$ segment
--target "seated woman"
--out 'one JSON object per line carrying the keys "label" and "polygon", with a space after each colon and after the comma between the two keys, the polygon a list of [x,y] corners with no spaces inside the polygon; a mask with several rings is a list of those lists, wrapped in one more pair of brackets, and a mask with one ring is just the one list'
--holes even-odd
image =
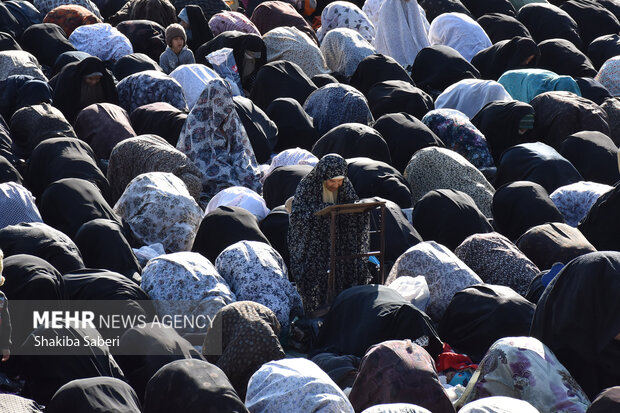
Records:
{"label": "seated woman", "polygon": [[[330,216],[316,216],[315,213],[333,204],[353,203],[359,199],[347,176],[347,161],[338,154],[328,154],[323,157],[308,175],[303,178],[297,188],[292,204],[288,240],[291,262],[290,271],[295,280],[304,305],[305,313],[309,314],[323,305],[327,297],[327,274],[330,267]],[[369,214],[343,214],[336,217],[336,232],[337,236],[336,255],[343,256],[368,252]],[[335,282],[337,294],[345,289],[356,285],[367,284],[370,280],[370,275],[366,267],[366,260],[359,259],[339,261],[336,267]]]}

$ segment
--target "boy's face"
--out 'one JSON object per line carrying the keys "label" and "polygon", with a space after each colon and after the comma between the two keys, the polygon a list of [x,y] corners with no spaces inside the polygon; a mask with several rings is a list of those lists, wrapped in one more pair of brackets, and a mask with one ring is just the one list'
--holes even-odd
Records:
{"label": "boy's face", "polygon": [[171,49],[176,53],[178,53],[183,49],[184,45],[184,40],[182,37],[178,36],[172,39],[171,44]]}

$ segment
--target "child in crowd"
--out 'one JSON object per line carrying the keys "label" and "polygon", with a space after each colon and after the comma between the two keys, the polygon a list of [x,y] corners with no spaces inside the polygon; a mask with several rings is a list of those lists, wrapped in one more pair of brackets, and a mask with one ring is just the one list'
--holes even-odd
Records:
{"label": "child in crowd", "polygon": [[167,48],[160,56],[160,65],[164,72],[168,74],[181,65],[195,63],[193,52],[186,46],[187,38],[184,28],[180,25],[175,23],[168,26],[165,32],[165,39],[167,44]]}
{"label": "child in crowd", "polygon": [[[0,349],[2,353],[2,363],[8,360],[10,356],[11,336],[11,327],[10,316],[8,308],[8,301],[4,293],[0,290]],[[2,267],[3,253],[0,249],[0,286],[4,285],[5,279],[2,275]]]}

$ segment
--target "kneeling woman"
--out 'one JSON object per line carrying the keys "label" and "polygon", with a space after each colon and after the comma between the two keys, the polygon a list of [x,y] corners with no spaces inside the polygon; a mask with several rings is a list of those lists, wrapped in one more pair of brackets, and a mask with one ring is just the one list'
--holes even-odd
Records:
{"label": "kneeling woman", "polygon": [[[330,215],[316,216],[317,212],[331,205],[338,204],[352,203],[358,200],[353,186],[347,177],[347,161],[338,154],[328,154],[321,159],[309,174],[302,179],[297,188],[292,204],[288,236],[291,264],[290,272],[297,284],[298,289],[303,301],[305,313],[309,314],[323,305],[326,301],[328,286],[328,271],[330,267]],[[336,216],[336,256],[343,256],[366,253],[369,245],[369,213],[362,214],[344,214]],[[335,276],[336,294],[352,286],[366,284],[370,281],[370,274],[366,266],[366,259],[338,260]]]}

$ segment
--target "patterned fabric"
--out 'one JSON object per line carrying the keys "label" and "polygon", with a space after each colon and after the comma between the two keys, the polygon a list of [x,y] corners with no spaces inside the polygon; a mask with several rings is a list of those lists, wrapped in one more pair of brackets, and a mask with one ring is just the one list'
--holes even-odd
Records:
{"label": "patterned fabric", "polygon": [[43,73],[37,60],[33,55],[28,52],[20,50],[8,50],[4,51],[0,51],[0,81],[6,80],[9,76],[18,75],[32,76],[35,80],[40,80],[47,82],[48,80]]}
{"label": "patterned fabric", "polygon": [[455,151],[463,156],[478,169],[493,167],[494,163],[484,135],[477,129],[463,113],[452,109],[437,109],[429,112],[422,118],[422,122],[438,136],[445,144],[447,148]]}
{"label": "patterned fabric", "polygon": [[471,402],[464,406],[458,413],[539,413],[539,411],[529,403],[525,401],[503,396],[494,396],[492,397],[488,397]]}
{"label": "patterned fabric", "polygon": [[464,240],[462,244],[455,249],[455,255],[473,270],[485,283],[510,287],[522,296],[526,295],[531,281],[540,271],[533,262],[528,259],[507,237],[495,232],[483,234],[475,234]]}
{"label": "patterned fabric", "polygon": [[107,171],[107,178],[111,187],[112,200],[118,200],[131,180],[141,174],[149,172],[171,172],[183,181],[192,197],[198,202],[202,186],[202,174],[188,157],[179,151],[163,139],[155,135],[143,135],[125,140],[115,146],[110,156]]}
{"label": "patterned fabric", "polygon": [[435,101],[435,109],[448,108],[458,110],[466,115],[471,119],[485,106],[490,102],[499,101],[513,101],[511,96],[500,83],[491,80],[469,79],[464,79],[448,87],[439,95]]}
{"label": "patterned fabric", "polygon": [[17,395],[9,394],[0,394],[0,411],[15,413],[43,413],[43,407],[37,404],[35,401],[21,397]]}
{"label": "patterned fabric", "polygon": [[148,104],[158,102],[164,102],[168,103],[182,111],[188,111],[185,95],[182,87],[176,80],[161,72],[152,70],[148,70],[130,75],[117,84],[117,89],[119,97],[119,105],[125,109],[130,113],[138,107]]}
{"label": "patterned fabric", "polygon": [[488,218],[492,218],[491,206],[495,190],[480,171],[461,155],[449,149],[436,147],[428,147],[418,151],[413,155],[404,172],[404,177],[409,183],[412,196],[412,206],[428,192],[437,189],[454,189],[468,194],[474,201],[482,213]]}
{"label": "patterned fabric", "polygon": [[[224,279],[219,275],[211,262],[200,254],[192,252],[181,252],[159,256],[150,260],[143,270],[142,275],[141,288],[153,299],[157,314],[161,317],[168,315],[207,316],[211,321],[220,309],[236,300],[235,296],[230,290]],[[181,332],[191,332],[200,331],[204,333],[206,329],[195,328],[195,329],[188,328]],[[196,327],[201,323],[196,323]]]}
{"label": "patterned fabric", "polygon": [[330,378],[326,373],[310,360],[297,358],[269,362],[263,365],[250,379],[246,397],[246,406],[251,413],[278,413],[301,412],[330,413],[353,413],[354,410],[346,396]]}
{"label": "patterned fabric", "polygon": [[62,5],[50,11],[44,18],[43,23],[52,23],[56,24],[62,28],[67,36],[70,36],[75,29],[83,25],[102,23],[101,19],[84,7],[77,5]]}
{"label": "patterned fabric", "polygon": [[44,15],[48,13],[54,9],[60,6],[67,5],[77,5],[81,6],[85,8],[92,13],[101,20],[103,19],[98,8],[96,4],[90,0],[34,0],[33,3],[37,10],[38,10]]}
{"label": "patterned fabric", "polygon": [[248,188],[236,186],[224,189],[215,195],[209,202],[205,210],[205,214],[212,212],[220,206],[235,206],[240,207],[250,212],[258,218],[256,219],[260,222],[268,215],[270,211],[267,207],[264,199],[255,192]]}
{"label": "patterned fabric", "polygon": [[32,222],[43,222],[41,216],[35,203],[35,199],[29,191],[18,183],[11,182],[0,183],[0,229],[4,228],[11,225],[16,225],[23,222],[27,223]]}
{"label": "patterned fabric", "polygon": [[328,4],[323,10],[321,14],[321,26],[317,31],[317,36],[321,44],[325,35],[330,31],[337,28],[346,28],[351,29],[359,33],[368,43],[373,43],[375,36],[375,27],[368,17],[365,12],[360,9],[357,5],[347,1],[335,1]]}
{"label": "patterned fabric", "polygon": [[329,84],[318,89],[310,94],[304,104],[304,110],[313,118],[315,128],[321,136],[335,127],[345,123],[360,123],[366,125],[370,125],[374,120],[366,99],[359,91],[351,86],[339,83],[337,84]]}
{"label": "patterned fabric", "polygon": [[409,340],[391,340],[371,347],[361,361],[359,371],[352,388],[349,398],[356,411],[360,411],[373,405],[382,403],[401,402],[415,403],[436,413],[453,413],[454,409],[438,378],[433,359],[425,349]]}
{"label": "patterned fabric", "polygon": [[123,194],[115,205],[114,209],[128,224],[134,237],[145,245],[161,243],[168,252],[190,251],[204,212],[190,195],[183,181],[171,173],[159,172],[150,172],[139,175],[128,184]]}
{"label": "patterned fabric", "polygon": [[611,94],[613,96],[620,96],[620,56],[616,56],[607,60],[600,69],[594,79],[601,83]]}
{"label": "patterned fabric", "polygon": [[215,78],[209,82],[188,116],[178,140],[177,149],[186,154],[196,165],[203,174],[203,191],[201,195],[201,203],[205,204],[216,194],[223,189],[233,186],[244,186],[261,194],[262,187],[260,180],[261,174],[247,134],[235,109],[230,86],[225,80]]}
{"label": "patterned fabric", "polygon": [[614,188],[611,186],[594,182],[582,181],[560,187],[550,194],[551,199],[564,218],[567,224],[577,228],[579,223],[588,213],[593,205],[599,197]]}
{"label": "patterned fabric", "polygon": [[285,354],[278,338],[281,327],[274,313],[268,308],[255,302],[247,301],[239,301],[230,304],[220,309],[213,320],[212,327],[208,330],[202,350],[203,354],[211,360],[210,355],[215,354],[216,364],[226,375],[241,398],[245,397],[249,379],[262,365],[268,362],[285,358]]}
{"label": "patterned fabric", "polygon": [[208,21],[208,23],[214,37],[226,31],[237,31],[245,33],[261,35],[261,34],[254,24],[242,13],[231,11],[223,11],[216,14]]}
{"label": "patterned fabric", "polygon": [[453,253],[447,248],[433,241],[420,243],[410,248],[398,258],[391,270],[385,284],[389,285],[399,276],[416,276],[421,275],[425,277],[430,291],[430,299],[426,313],[435,321],[439,321],[455,293],[467,287],[483,283],[479,276],[475,273]]}
{"label": "patterned fabric", "polygon": [[422,407],[417,406],[412,404],[402,403],[392,403],[386,404],[376,405],[365,410],[361,413],[431,413],[430,411]]}
{"label": "patterned fabric", "polygon": [[431,45],[445,45],[451,47],[460,53],[467,61],[471,61],[475,54],[488,47],[493,46],[488,36],[480,25],[470,17],[462,13],[445,13],[436,17],[431,24],[428,33],[428,38]]}
{"label": "patterned fabric", "polygon": [[379,53],[392,57],[404,68],[412,65],[419,51],[429,45],[428,34],[429,24],[422,9],[415,0],[384,0],[378,12],[376,36],[373,45]]}
{"label": "patterned fabric", "polygon": [[384,1],[385,0],[366,0],[363,5],[362,10],[367,16],[371,23],[376,27],[378,23],[379,11]]}
{"label": "patterned fabric", "polygon": [[321,50],[324,56],[327,64],[331,70],[348,78],[352,76],[361,61],[365,58],[376,53],[375,48],[358,33],[354,30],[346,28],[336,28],[328,32],[325,36],[321,44]]}
{"label": "patterned fabric", "polygon": [[492,396],[505,396],[527,401],[541,413],[582,413],[586,411],[590,403],[586,395],[575,380],[546,345],[533,337],[507,337],[499,340],[491,346],[468,385],[465,392],[458,402],[457,407],[474,400],[480,399]]}
{"label": "patterned fabric", "polygon": [[[308,175],[303,178],[297,188],[292,205],[288,235],[288,242],[291,266],[290,271],[296,281],[298,289],[301,295],[306,313],[312,312],[325,303],[327,296],[327,272],[330,267],[330,216],[317,217],[315,213],[333,204],[323,202],[323,186],[325,180],[338,176],[345,176],[343,184],[338,190],[336,204],[351,203],[359,200],[352,185],[347,177],[347,163],[340,155],[330,154],[323,157]],[[336,255],[341,256],[368,252],[369,246],[369,214],[344,214],[336,217],[336,232],[337,236]],[[357,259],[353,261],[337,261],[336,266],[336,294],[352,286],[367,284],[370,278],[365,260]]]}
{"label": "patterned fabric", "polygon": [[329,73],[325,60],[318,46],[305,34],[295,27],[280,27],[266,32],[263,38],[266,46],[268,62],[283,60],[295,63],[301,68],[308,77],[312,77],[319,74]]}
{"label": "patterned fabric", "polygon": [[301,165],[307,165],[314,166],[318,163],[319,159],[310,152],[304,149],[298,148],[287,149],[279,153],[275,156],[272,159],[268,169],[266,170],[262,179],[263,182],[276,168],[280,166]]}
{"label": "patterned fabric", "polygon": [[79,51],[85,52],[104,61],[115,61],[126,55],[133,53],[133,48],[131,43],[128,38],[114,27],[106,23],[97,23],[76,28],[69,37],[70,43]]}
{"label": "patterned fabric", "polygon": [[286,267],[282,258],[278,252],[267,244],[255,241],[240,241],[228,247],[220,253],[215,262],[217,270],[227,282],[239,300],[253,301],[264,305],[274,312],[282,328],[286,331],[291,320],[296,316],[302,314],[302,304],[300,296],[288,279]]}
{"label": "patterned fabric", "polygon": [[191,110],[199,98],[202,92],[210,80],[215,78],[219,78],[219,76],[215,71],[204,65],[200,64],[184,64],[173,70],[169,75],[181,85],[189,108]]}

